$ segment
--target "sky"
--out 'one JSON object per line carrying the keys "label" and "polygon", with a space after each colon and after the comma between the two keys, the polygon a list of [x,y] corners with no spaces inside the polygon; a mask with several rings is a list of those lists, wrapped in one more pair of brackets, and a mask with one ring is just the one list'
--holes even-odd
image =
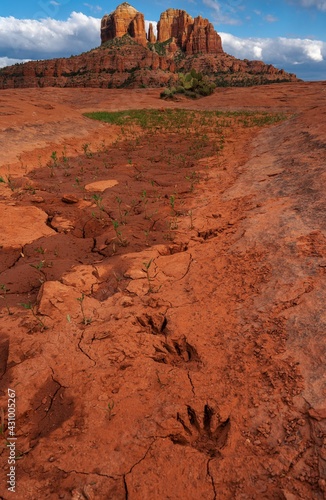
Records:
{"label": "sky", "polygon": [[[158,21],[161,12],[171,7],[185,10],[194,17],[200,15],[210,20],[221,37],[224,51],[241,59],[258,59],[295,74],[303,80],[326,80],[326,0],[227,0],[223,1],[217,0],[128,0],[131,5],[144,14],[146,21]],[[0,67],[28,60],[45,59],[76,55],[100,45],[100,21],[103,15],[112,12],[121,1],[99,0],[85,2],[77,0],[2,0],[0,7]]]}

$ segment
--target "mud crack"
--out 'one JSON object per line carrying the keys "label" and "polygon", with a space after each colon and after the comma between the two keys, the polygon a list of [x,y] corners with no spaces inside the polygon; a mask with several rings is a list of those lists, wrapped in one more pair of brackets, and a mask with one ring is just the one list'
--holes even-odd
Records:
{"label": "mud crack", "polygon": [[214,500],[218,499],[217,498],[216,486],[215,485],[214,479],[210,471],[210,463],[212,459],[209,459],[207,462],[207,475],[210,479],[212,484],[213,494],[214,494],[213,499]]}
{"label": "mud crack", "polygon": [[83,331],[78,342],[77,346],[81,353],[86,356],[89,360],[93,362],[95,364],[92,366],[96,366],[96,362],[86,351],[85,352],[81,346],[81,344],[84,338],[84,331]]}
{"label": "mud crack", "polygon": [[156,441],[157,438],[154,438],[142,458],[141,458],[132,466],[128,472],[122,475],[123,480],[124,484],[125,492],[125,500],[128,500],[129,498],[129,494],[128,487],[126,479],[127,475],[131,474],[134,468],[138,465],[143,461],[145,460],[153,445]]}

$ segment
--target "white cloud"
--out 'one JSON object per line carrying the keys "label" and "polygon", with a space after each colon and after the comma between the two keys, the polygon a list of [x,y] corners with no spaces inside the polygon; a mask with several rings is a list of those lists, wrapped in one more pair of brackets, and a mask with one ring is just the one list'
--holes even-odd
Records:
{"label": "white cloud", "polygon": [[237,11],[242,9],[241,0],[229,0],[228,2],[222,3],[216,0],[203,0],[204,5],[205,5],[213,10],[212,18],[215,23],[220,24],[237,25],[242,23],[236,16]]}
{"label": "white cloud", "polygon": [[72,12],[69,18],[65,21],[60,21],[50,18],[38,20],[24,19],[17,19],[13,17],[0,17],[0,57],[36,59],[58,57],[67,55],[76,54],[97,46],[100,44],[100,19],[85,15],[81,13]]}
{"label": "white cloud", "polygon": [[278,20],[278,18],[270,14],[269,14],[265,16],[264,15],[264,20],[265,20],[270,23],[277,22]]}
{"label": "white cloud", "polygon": [[5,57],[0,57],[0,68],[2,68],[8,66],[13,65],[17,63],[24,63],[29,61],[29,59],[16,59]]}
{"label": "white cloud", "polygon": [[[58,21],[51,18],[39,20],[20,20],[13,17],[0,17],[0,67],[32,59],[47,59],[55,57],[64,57],[90,50],[100,44],[100,19],[73,12],[66,21]],[[221,33],[224,51],[241,59],[253,59],[260,60],[291,72],[295,72],[301,78],[326,80],[326,42],[310,39],[288,38],[240,38],[228,33]],[[152,21],[155,33],[157,29],[157,23]],[[145,21],[147,31],[150,21]]]}
{"label": "white cloud", "polygon": [[155,21],[149,21],[145,20],[145,29],[148,34],[149,26],[149,24],[152,23],[155,36],[157,36],[157,22]]}
{"label": "white cloud", "polygon": [[291,4],[292,3],[298,3],[304,7],[309,8],[313,8],[311,7],[317,8],[317,9],[322,11],[326,11],[326,0],[292,0]]}
{"label": "white cloud", "polygon": [[95,5],[87,3],[84,3],[83,5],[89,8],[91,11],[96,12],[100,12],[102,11],[102,7],[98,6],[100,5]]}
{"label": "white cloud", "polygon": [[268,63],[280,65],[285,64],[299,64],[315,62],[323,62],[326,58],[326,42],[307,39],[289,38],[280,37],[276,38],[239,38],[227,33],[220,33],[222,40],[224,50],[234,56],[243,59],[260,59]]}
{"label": "white cloud", "polygon": [[240,59],[256,59],[263,60],[265,63],[272,64],[287,71],[296,73],[299,78],[326,80],[326,42],[308,39],[290,38],[279,37],[277,38],[242,38],[236,37],[228,33],[220,33],[222,40],[224,51]]}

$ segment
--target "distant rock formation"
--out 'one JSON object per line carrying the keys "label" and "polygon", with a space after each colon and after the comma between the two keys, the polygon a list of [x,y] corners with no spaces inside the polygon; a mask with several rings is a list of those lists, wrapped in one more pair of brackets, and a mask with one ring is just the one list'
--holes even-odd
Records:
{"label": "distant rock formation", "polygon": [[180,49],[189,55],[198,53],[209,54],[222,54],[223,52],[221,39],[210,22],[200,16],[193,19],[186,11],[177,9],[169,9],[162,13],[158,25],[158,42],[164,42],[172,38]]}
{"label": "distant rock formation", "polygon": [[101,40],[102,44],[110,40],[121,37],[127,34],[131,37],[138,43],[145,46],[147,41],[145,26],[144,15],[136,10],[136,9],[126,2],[124,2],[117,7],[112,13],[103,17],[101,23]]}
{"label": "distant rock formation", "polygon": [[149,43],[155,43],[157,41],[154,32],[153,24],[151,23],[149,23],[148,40]]}
{"label": "distant rock formation", "polygon": [[223,52],[220,37],[210,22],[200,16],[193,18],[183,10],[169,9],[162,13],[158,26],[157,43],[152,22],[146,35],[144,16],[125,1],[112,13],[103,17],[101,25],[101,46],[78,56],[18,64],[0,69],[0,89],[34,87],[93,87],[110,88],[133,87],[157,87],[170,85],[178,81],[178,72],[188,72],[194,69],[206,75],[219,86],[234,85],[238,86],[257,85],[271,82],[297,81],[296,76],[259,61],[240,60]]}

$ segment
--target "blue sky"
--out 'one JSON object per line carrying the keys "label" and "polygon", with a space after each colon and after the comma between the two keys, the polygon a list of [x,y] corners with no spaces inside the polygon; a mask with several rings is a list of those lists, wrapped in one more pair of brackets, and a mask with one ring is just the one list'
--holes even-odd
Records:
{"label": "blue sky", "polygon": [[[158,21],[161,12],[170,7],[183,9],[193,16],[202,15],[210,20],[222,37],[223,46],[225,51],[239,58],[260,59],[291,72],[306,80],[326,80],[326,0],[269,0],[261,2],[253,0],[178,0],[152,0],[151,2],[139,0],[128,0],[134,7],[145,14],[145,20]],[[0,6],[0,66],[30,59],[42,59],[68,56],[79,53],[99,45],[100,20],[103,15],[112,11],[120,2],[107,1],[49,0],[16,0],[13,2],[3,1]]]}

